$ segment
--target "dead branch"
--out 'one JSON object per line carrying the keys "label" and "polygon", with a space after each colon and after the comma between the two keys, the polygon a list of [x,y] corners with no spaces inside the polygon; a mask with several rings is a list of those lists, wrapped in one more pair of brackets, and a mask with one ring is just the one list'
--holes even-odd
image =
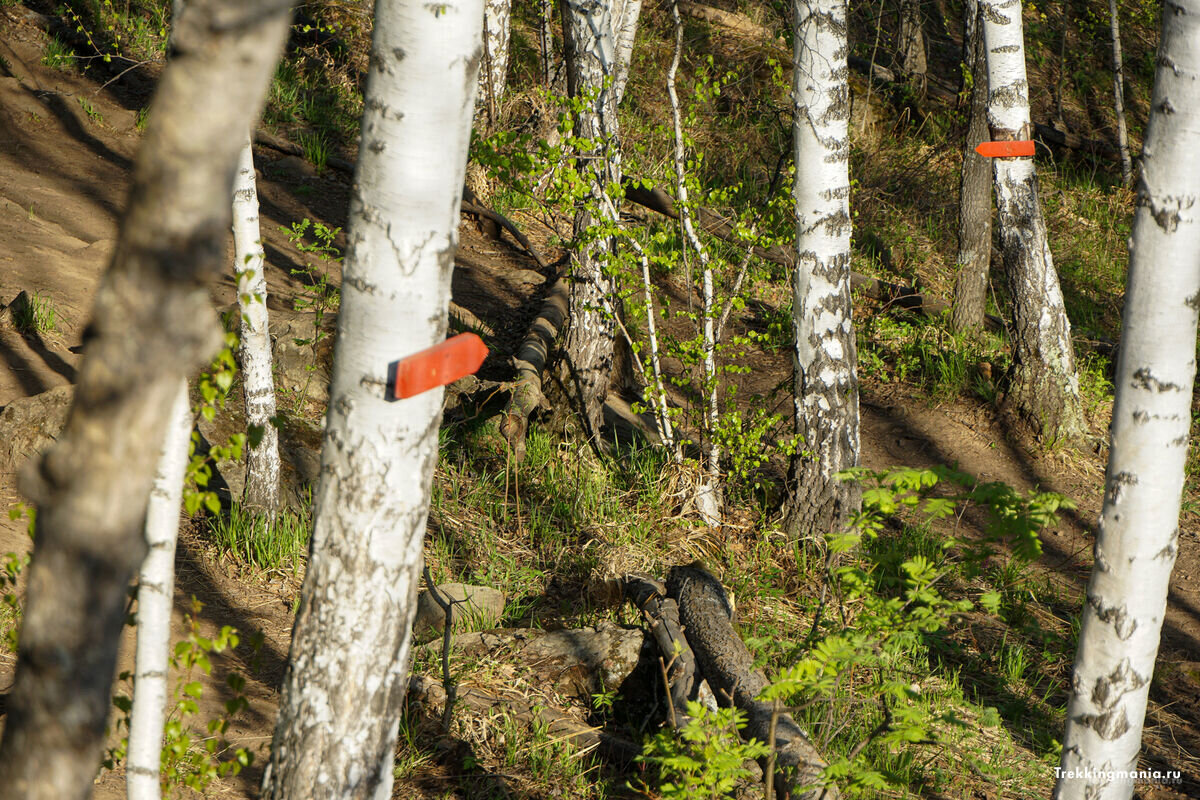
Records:
{"label": "dead branch", "polygon": [[663,661],[668,693],[669,718],[676,729],[688,724],[687,701],[693,697],[696,678],[695,657],[682,630],[676,601],[666,597],[666,591],[662,584],[644,576],[629,574],[622,579],[625,598],[641,610],[647,621]]}
{"label": "dead branch", "polygon": [[722,584],[699,564],[671,568],[667,582],[668,596],[678,601],[681,620],[701,671],[721,702],[734,704],[747,715],[747,724],[741,735],[767,743],[773,734],[776,747],[775,766],[787,768],[776,772],[773,789],[777,798],[799,800],[838,800],[840,794],[834,786],[819,787],[821,773],[828,764],[789,714],[777,714],[773,703],[759,700],[758,696],[769,683],[763,674],[755,669],[753,657],[732,626],[732,608]]}
{"label": "dead branch", "polygon": [[549,404],[542,391],[542,373],[552,348],[568,317],[568,286],[561,278],[553,284],[514,359],[518,377],[513,381],[511,398],[500,423],[500,431],[512,449],[517,463],[521,462],[525,453],[525,440],[529,415],[538,407],[548,408]]}

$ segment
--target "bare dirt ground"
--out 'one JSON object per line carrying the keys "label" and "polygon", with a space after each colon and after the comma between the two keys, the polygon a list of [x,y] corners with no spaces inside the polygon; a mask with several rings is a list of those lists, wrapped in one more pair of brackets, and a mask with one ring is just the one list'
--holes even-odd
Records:
{"label": "bare dirt ground", "polygon": [[[49,297],[59,315],[57,333],[38,339],[0,337],[0,406],[72,382],[79,357],[71,349],[79,345],[95,289],[113,249],[132,160],[137,150],[136,112],[149,98],[115,84],[106,88],[90,78],[41,66],[44,33],[4,8],[0,16],[0,303],[9,303],[21,290]],[[1053,610],[1063,620],[1077,613],[1090,568],[1092,543],[1102,495],[1103,463],[1100,457],[1060,452],[1037,456],[1010,438],[989,409],[959,402],[933,405],[905,387],[866,385],[863,392],[863,463],[868,466],[955,464],[981,479],[1006,481],[1021,489],[1043,488],[1060,491],[1079,502],[1058,530],[1045,537],[1042,566],[1063,591],[1067,606]],[[227,624],[265,637],[248,689],[252,709],[233,724],[234,739],[256,749],[260,766],[275,723],[276,687],[286,661],[295,586],[290,580],[259,576],[249,580],[214,555],[193,532],[184,531],[177,562],[176,627],[182,633],[192,595],[205,603],[200,622],[207,635]],[[1185,516],[1146,732],[1146,761],[1184,771],[1186,784],[1180,790],[1148,789],[1144,797],[1200,797],[1200,539],[1194,514]],[[271,307],[288,308],[304,287],[292,273],[304,260],[279,229],[304,218],[343,225],[348,197],[347,177],[331,172],[309,175],[271,150],[256,151]],[[514,346],[529,316],[530,299],[540,283],[526,271],[536,268],[516,250],[481,237],[473,224],[464,223],[454,285],[455,299]],[[790,357],[781,354],[755,363],[760,380],[773,386],[791,373]],[[0,514],[0,552],[28,548],[22,525]],[[223,785],[216,796],[252,797],[261,772],[256,768]],[[204,702],[216,707],[223,674],[233,666],[246,670],[251,665],[220,658]],[[96,797],[124,796],[120,770],[100,777]],[[20,500],[15,473],[0,473],[0,507]],[[214,301],[221,307],[233,301],[232,277],[213,289]],[[11,682],[12,656],[0,654],[0,689]],[[120,669],[131,669],[131,648],[127,647]],[[490,369],[502,371],[502,361],[492,361]]]}

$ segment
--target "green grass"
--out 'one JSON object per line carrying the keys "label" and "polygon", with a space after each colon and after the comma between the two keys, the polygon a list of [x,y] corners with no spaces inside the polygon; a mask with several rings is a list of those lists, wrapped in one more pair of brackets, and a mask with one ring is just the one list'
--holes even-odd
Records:
{"label": "green grass", "polygon": [[323,134],[306,131],[300,131],[297,136],[298,142],[303,149],[305,159],[314,165],[319,173],[325,171],[330,153],[330,145]]}
{"label": "green grass", "polygon": [[104,120],[102,115],[89,101],[84,98],[77,98],[79,105],[89,119],[98,124],[102,124]]}
{"label": "green grass", "polygon": [[[54,332],[58,329],[59,315],[48,297],[39,291],[35,291],[33,295],[25,303],[13,304],[14,324],[19,332],[27,334],[45,334]],[[31,206],[30,218],[33,218]]]}
{"label": "green grass", "polygon": [[262,570],[295,569],[306,554],[310,535],[310,516],[286,511],[271,515],[253,512],[234,504],[228,516],[216,516],[208,518],[208,540],[221,551],[229,553],[242,562]]}
{"label": "green grass", "polygon": [[75,65],[77,57],[73,49],[56,36],[52,36],[47,42],[40,62],[44,65],[63,72],[72,69]]}

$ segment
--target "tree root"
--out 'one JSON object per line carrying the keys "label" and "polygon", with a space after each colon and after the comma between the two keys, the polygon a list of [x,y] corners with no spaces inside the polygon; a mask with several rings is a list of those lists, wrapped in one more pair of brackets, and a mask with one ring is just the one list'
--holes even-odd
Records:
{"label": "tree root", "polygon": [[550,408],[542,390],[542,374],[551,350],[567,319],[568,311],[568,286],[561,277],[551,287],[520,348],[514,358],[517,376],[512,385],[511,397],[500,422],[500,431],[512,449],[517,464],[524,460],[525,442],[529,415],[537,408]]}

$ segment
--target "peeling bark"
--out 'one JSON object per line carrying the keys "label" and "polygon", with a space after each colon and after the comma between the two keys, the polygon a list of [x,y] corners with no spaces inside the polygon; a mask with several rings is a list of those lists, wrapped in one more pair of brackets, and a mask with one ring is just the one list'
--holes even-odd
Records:
{"label": "peeling bark", "polygon": [[852,325],[850,289],[850,235],[848,155],[849,91],[847,79],[846,0],[797,0],[793,83],[796,174],[794,192],[798,234],[793,311],[795,335],[795,427],[802,440],[802,450],[792,461],[787,526],[792,535],[821,535],[841,528],[860,505],[858,484],[836,480],[835,473],[858,464],[859,424],[855,334]]}
{"label": "peeling bark", "polygon": [[388,398],[390,364],[444,340],[465,166],[481,53],[482,0],[434,3],[377,1],[359,159],[351,204],[342,296],[310,556],[281,694],[280,715],[263,784],[263,798],[390,798],[393,758],[402,701],[407,691],[414,617],[443,395],[441,387],[400,401]]}
{"label": "peeling bark", "polygon": [[[1048,439],[1073,440],[1086,434],[1070,326],[1049,247],[1032,158],[993,158],[997,208],[1005,268],[1013,306],[1013,367],[1005,400],[1036,433]],[[990,128],[993,140],[1014,140],[1030,138],[1028,86],[1026,77],[1020,0],[980,0],[988,67]]]}
{"label": "peeling bark", "polygon": [[1061,800],[1127,800],[1133,793],[1133,780],[1112,773],[1137,769],[1144,718],[1178,542],[1180,505],[1190,428],[1200,287],[1200,161],[1194,157],[1200,142],[1200,97],[1200,1],[1168,0],[1164,8],[1162,36],[1130,245],[1130,264],[1117,368],[1106,488],[1069,697],[1059,779],[1053,796]]}
{"label": "peeling bark", "polygon": [[225,0],[192,0],[177,19],[172,39],[173,53],[158,86],[146,135],[135,163],[129,201],[112,262],[97,293],[71,414],[58,443],[22,474],[22,492],[40,507],[16,672],[0,754],[0,783],[6,795],[34,800],[80,800],[90,796],[103,745],[127,589],[146,552],[143,524],[160,449],[180,380],[209,359],[221,340],[205,284],[222,272],[236,157],[257,115],[286,34],[289,14],[279,4]]}

